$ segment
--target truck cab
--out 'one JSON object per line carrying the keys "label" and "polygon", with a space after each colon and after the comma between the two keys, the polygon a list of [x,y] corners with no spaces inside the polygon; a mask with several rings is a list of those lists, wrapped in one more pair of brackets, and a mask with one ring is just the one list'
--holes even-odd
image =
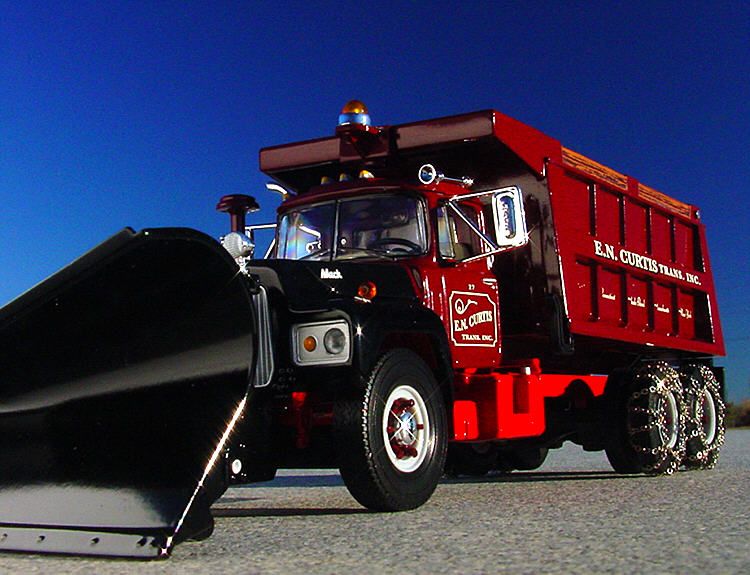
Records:
{"label": "truck cab", "polygon": [[[443,322],[455,367],[497,367],[501,360],[499,303],[496,279],[492,271],[492,257],[502,251],[523,245],[526,241],[521,193],[517,188],[507,188],[475,194],[456,184],[433,181],[408,185],[369,177],[342,184],[328,184],[315,188],[304,196],[288,200],[280,211],[274,254],[277,259],[323,262],[333,265],[343,262],[371,265],[394,264],[403,268],[412,279],[415,295],[424,307],[433,311]],[[419,171],[425,180],[424,172],[435,169],[430,165]],[[329,271],[327,279],[335,279],[338,271]],[[519,221],[521,228],[515,229],[513,221]]]}

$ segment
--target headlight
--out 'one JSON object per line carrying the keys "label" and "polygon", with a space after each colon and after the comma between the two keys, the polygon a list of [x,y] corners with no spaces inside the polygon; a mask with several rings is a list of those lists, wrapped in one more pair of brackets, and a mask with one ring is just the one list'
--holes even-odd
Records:
{"label": "headlight", "polygon": [[336,327],[334,327],[327,331],[324,337],[324,347],[329,354],[338,355],[344,351],[347,343],[346,336],[342,330]]}
{"label": "headlight", "polygon": [[229,252],[232,257],[236,259],[249,257],[252,258],[254,252],[255,246],[251,239],[244,234],[236,232],[231,232],[222,238],[221,242],[223,247]]}
{"label": "headlight", "polygon": [[348,363],[351,358],[351,328],[346,320],[334,320],[332,321],[294,325],[292,328],[293,360],[296,365],[327,365]]}

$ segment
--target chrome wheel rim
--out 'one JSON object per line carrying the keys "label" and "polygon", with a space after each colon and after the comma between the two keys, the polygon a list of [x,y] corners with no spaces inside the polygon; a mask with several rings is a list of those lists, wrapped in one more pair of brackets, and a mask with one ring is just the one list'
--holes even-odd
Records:
{"label": "chrome wheel rim", "polygon": [[698,402],[698,419],[702,428],[705,438],[706,445],[711,445],[714,441],[716,437],[717,420],[716,407],[713,396],[708,389],[704,389]]}
{"label": "chrome wheel rim", "polygon": [[391,463],[401,472],[410,473],[418,469],[426,457],[429,446],[430,425],[426,405],[420,394],[412,387],[408,385],[401,385],[394,389],[386,399],[382,427],[385,449]]}
{"label": "chrome wheel rim", "polygon": [[662,445],[670,449],[675,447],[678,441],[679,431],[679,412],[677,404],[677,400],[673,392],[669,391],[666,395],[658,398],[657,408],[660,414],[660,420],[658,428],[660,438]]}

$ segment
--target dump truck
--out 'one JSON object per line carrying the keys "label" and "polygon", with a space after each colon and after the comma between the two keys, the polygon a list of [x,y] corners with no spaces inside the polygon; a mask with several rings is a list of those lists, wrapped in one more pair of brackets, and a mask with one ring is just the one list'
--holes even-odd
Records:
{"label": "dump truck", "polygon": [[346,105],[331,136],[261,149],[260,168],[281,196],[273,243],[264,258],[255,258],[254,226],[246,220],[259,206],[247,195],[223,196],[216,208],[230,215],[231,230],[219,241],[192,229],[125,229],[0,310],[0,550],[153,558],[168,556],[179,541],[208,537],[213,528],[210,506],[230,485],[272,480],[279,468],[337,468],[354,499],[371,510],[391,512],[417,508],[428,501],[444,474],[478,476],[539,468],[549,451],[570,440],[588,450],[604,450],[617,474],[662,474],[714,467],[724,438],[723,371],[712,362],[725,353],[705,232],[698,209],[561,145],[559,141],[494,110],[390,126],[375,126],[361,101]]}

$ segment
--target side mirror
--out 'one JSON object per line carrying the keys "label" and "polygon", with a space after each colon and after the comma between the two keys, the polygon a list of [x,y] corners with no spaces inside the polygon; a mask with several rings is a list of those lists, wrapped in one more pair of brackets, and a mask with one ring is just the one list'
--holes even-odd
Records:
{"label": "side mirror", "polygon": [[525,245],[528,240],[528,236],[522,195],[520,189],[516,187],[509,187],[500,190],[494,194],[492,200],[497,246],[502,249],[506,249]]}

